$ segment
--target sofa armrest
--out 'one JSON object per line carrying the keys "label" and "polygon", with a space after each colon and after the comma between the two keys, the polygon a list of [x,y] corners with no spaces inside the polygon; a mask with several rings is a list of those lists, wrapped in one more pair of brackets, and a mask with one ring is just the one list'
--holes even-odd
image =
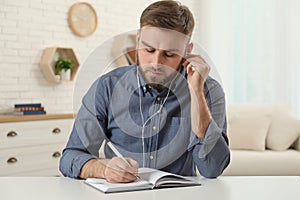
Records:
{"label": "sofa armrest", "polygon": [[300,135],[297,140],[293,143],[292,147],[295,149],[300,151]]}

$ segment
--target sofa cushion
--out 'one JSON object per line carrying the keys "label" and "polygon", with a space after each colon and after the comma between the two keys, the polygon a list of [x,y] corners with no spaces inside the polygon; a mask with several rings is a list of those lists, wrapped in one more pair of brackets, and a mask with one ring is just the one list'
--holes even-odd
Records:
{"label": "sofa cushion", "polygon": [[267,148],[274,150],[287,150],[295,141],[299,136],[300,134],[300,120],[295,119],[288,114],[284,112],[279,111],[274,113],[272,117],[272,120],[269,131],[267,136],[267,140],[266,142]]}
{"label": "sofa cushion", "polygon": [[271,150],[259,151],[235,150],[231,150],[231,160],[229,166],[224,170],[223,175],[246,176],[250,175],[251,176],[261,176],[259,175],[268,176],[276,176],[280,175],[291,176],[299,176],[300,172],[300,151],[290,149],[286,151],[275,151]]}
{"label": "sofa cushion", "polygon": [[[265,120],[259,123],[259,119],[263,118],[267,118],[271,121],[273,115],[278,112],[289,113],[290,110],[288,105],[284,104],[238,104],[234,105],[228,105],[227,109],[228,132],[230,148],[235,149],[241,149],[262,150],[266,149],[260,145],[266,145],[266,140],[268,131],[264,132],[265,128],[266,128],[268,123],[266,124],[262,123],[269,120]],[[249,132],[250,129],[255,133],[254,134],[252,139],[247,141],[246,142],[247,138],[240,140],[246,132]],[[245,125],[235,125],[241,119]],[[242,118],[249,118],[250,121],[248,123]],[[264,129],[257,132],[256,129]],[[257,120],[258,122],[260,126],[257,126]],[[261,139],[261,142],[256,140]],[[254,137],[259,136],[258,139]],[[240,142],[240,144],[236,144]]]}
{"label": "sofa cushion", "polygon": [[228,129],[229,145],[230,149],[250,150],[254,150],[261,151],[265,150],[265,144],[266,138],[270,124],[271,121],[269,117],[261,115],[257,116],[247,116],[245,112],[245,115],[238,117],[232,117],[228,125]]}

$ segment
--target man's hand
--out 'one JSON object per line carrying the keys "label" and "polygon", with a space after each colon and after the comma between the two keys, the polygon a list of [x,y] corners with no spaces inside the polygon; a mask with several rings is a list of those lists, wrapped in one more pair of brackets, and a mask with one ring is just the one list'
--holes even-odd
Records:
{"label": "man's hand", "polygon": [[138,163],[134,160],[130,158],[125,158],[130,164],[130,166],[120,158],[116,157],[111,158],[113,159],[92,159],[85,163],[81,170],[81,172],[80,177],[84,179],[89,178],[103,178],[107,180],[109,182],[132,182],[136,180],[138,172]]}
{"label": "man's hand", "polygon": [[128,162],[131,165],[129,165],[120,158],[116,157],[114,157],[108,162],[104,172],[104,175],[107,181],[110,182],[131,182],[135,181],[138,174],[138,163],[134,160],[130,158],[125,158]]}
{"label": "man's hand", "polygon": [[211,68],[210,67],[200,55],[190,54],[188,54],[185,58],[185,63],[184,61],[183,66],[187,68],[188,79],[189,87],[195,91],[196,93],[199,92],[203,92],[203,89],[204,83],[206,79],[207,78]]}

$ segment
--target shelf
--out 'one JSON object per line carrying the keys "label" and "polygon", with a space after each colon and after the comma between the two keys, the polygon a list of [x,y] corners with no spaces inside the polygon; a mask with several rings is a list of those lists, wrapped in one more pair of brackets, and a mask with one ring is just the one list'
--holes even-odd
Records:
{"label": "shelf", "polygon": [[51,47],[49,47],[44,50],[42,57],[40,61],[39,65],[45,77],[49,82],[56,83],[63,82],[55,77],[55,64],[59,57],[69,58],[72,62],[74,66],[72,70],[71,71],[71,79],[70,81],[74,80],[74,79],[79,68],[79,63],[74,52],[72,48]]}
{"label": "shelf", "polygon": [[0,115],[0,123],[15,122],[28,121],[45,120],[62,119],[73,119],[76,115],[77,114],[67,113],[65,114],[55,114],[37,115],[24,115],[20,116],[10,115]]}

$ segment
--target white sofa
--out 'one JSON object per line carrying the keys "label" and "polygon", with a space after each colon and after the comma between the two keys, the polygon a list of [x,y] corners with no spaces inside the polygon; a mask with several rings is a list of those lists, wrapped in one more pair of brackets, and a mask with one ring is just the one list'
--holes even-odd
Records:
{"label": "white sofa", "polygon": [[300,121],[290,116],[288,107],[283,105],[249,105],[236,105],[228,106],[227,110],[229,146],[231,151],[231,162],[222,174],[226,176],[233,175],[300,175]]}

